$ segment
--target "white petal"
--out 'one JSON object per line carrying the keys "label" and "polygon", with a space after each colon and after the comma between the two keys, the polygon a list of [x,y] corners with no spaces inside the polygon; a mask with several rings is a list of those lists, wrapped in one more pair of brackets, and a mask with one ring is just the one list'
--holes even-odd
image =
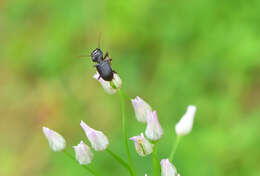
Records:
{"label": "white petal", "polygon": [[156,111],[152,111],[148,110],[147,113],[147,127],[145,131],[146,136],[150,139],[155,141],[160,139],[161,138],[163,134],[163,130],[159,122],[158,118],[157,113]]}
{"label": "white petal", "polygon": [[139,122],[141,122],[145,123],[147,120],[147,113],[145,113],[149,110],[153,110],[152,109],[149,104],[139,97],[137,96],[136,98],[131,100],[132,104],[134,108],[136,117]]}
{"label": "white petal", "polygon": [[161,176],[177,176],[177,174],[178,174],[176,169],[173,164],[170,163],[168,159],[162,159],[160,163],[161,165]]}
{"label": "white petal", "polygon": [[85,123],[82,121],[81,120],[81,124],[80,124],[84,131],[87,137],[91,144],[91,146],[95,149],[93,150],[100,151],[105,150],[108,146],[109,142],[107,137],[100,131],[95,130],[91,128]]}
{"label": "white petal", "polygon": [[76,145],[78,146],[73,146],[76,156],[77,161],[82,165],[84,164],[88,164],[92,161],[93,157],[93,154],[91,150],[88,145],[87,145],[82,141],[81,140],[80,144]]}
{"label": "white petal", "polygon": [[[96,74],[92,77],[99,81],[102,86],[107,93],[110,94],[115,94],[120,88],[122,84],[122,82],[118,74],[114,73],[114,77],[112,81],[112,83],[108,81],[103,80],[100,76],[98,72],[96,72]],[[112,87],[111,84],[114,84],[115,87]]]}
{"label": "white petal", "polygon": [[185,114],[184,114],[180,121],[176,124],[175,129],[175,130],[177,134],[177,135],[182,136],[186,135],[191,132],[193,126],[194,116],[195,118],[196,107],[191,105],[190,106],[189,105]]}
{"label": "white petal", "polygon": [[46,127],[43,127],[43,132],[49,143],[50,148],[54,151],[56,152],[57,151],[62,151],[66,146],[66,142],[64,138],[58,133]]}
{"label": "white petal", "polygon": [[121,88],[122,82],[122,81],[118,74],[114,73],[114,79],[112,80],[114,84],[116,86],[116,90],[117,89]]}
{"label": "white petal", "polygon": [[135,136],[130,138],[130,140],[134,141],[134,143],[136,150],[139,155],[143,157],[148,155],[152,153],[153,149],[153,144],[151,144],[144,136],[142,132],[140,136]]}

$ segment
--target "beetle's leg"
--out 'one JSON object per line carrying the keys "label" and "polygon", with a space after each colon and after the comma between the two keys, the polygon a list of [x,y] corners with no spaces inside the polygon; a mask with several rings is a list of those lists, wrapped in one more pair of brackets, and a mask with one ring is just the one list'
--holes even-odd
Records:
{"label": "beetle's leg", "polygon": [[106,57],[105,59],[107,62],[108,60],[110,64],[112,61],[112,59],[108,57]]}
{"label": "beetle's leg", "polygon": [[111,71],[116,74],[117,74],[117,72],[113,70]]}
{"label": "beetle's leg", "polygon": [[98,81],[101,77],[99,74]]}
{"label": "beetle's leg", "polygon": [[92,67],[97,67],[101,64],[96,64]]}
{"label": "beetle's leg", "polygon": [[106,51],[104,58],[109,57],[109,53],[107,52]]}
{"label": "beetle's leg", "polygon": [[109,58],[109,55],[107,51],[104,57],[104,60],[109,60],[107,61],[112,62],[112,60],[113,59]]}

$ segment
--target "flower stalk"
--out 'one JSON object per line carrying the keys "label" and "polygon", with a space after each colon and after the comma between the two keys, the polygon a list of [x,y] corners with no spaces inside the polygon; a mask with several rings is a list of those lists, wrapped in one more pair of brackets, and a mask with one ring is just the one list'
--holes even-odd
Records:
{"label": "flower stalk", "polygon": [[155,176],[159,176],[160,174],[160,164],[158,159],[158,155],[157,151],[158,147],[157,141],[154,145],[152,156],[153,160],[153,175]]}
{"label": "flower stalk", "polygon": [[134,174],[131,168],[128,164],[129,163],[127,163],[120,157],[113,152],[109,149],[106,150],[107,152],[108,153],[116,160],[129,171],[130,175],[133,175]]}
{"label": "flower stalk", "polygon": [[[97,172],[85,165],[79,165],[81,166],[90,173],[94,176],[100,176]],[[64,150],[63,153],[72,160],[78,164],[78,163],[72,155],[68,152]]]}
{"label": "flower stalk", "polygon": [[134,169],[133,163],[129,148],[128,141],[127,133],[126,128],[126,112],[125,108],[124,95],[123,91],[120,88],[118,91],[120,97],[122,112],[122,127],[124,139],[125,147],[127,154],[130,167],[132,171],[131,174],[132,176],[136,176]]}
{"label": "flower stalk", "polygon": [[177,135],[177,137],[175,143],[174,143],[169,157],[169,161],[172,162],[174,155],[180,142],[181,136]]}

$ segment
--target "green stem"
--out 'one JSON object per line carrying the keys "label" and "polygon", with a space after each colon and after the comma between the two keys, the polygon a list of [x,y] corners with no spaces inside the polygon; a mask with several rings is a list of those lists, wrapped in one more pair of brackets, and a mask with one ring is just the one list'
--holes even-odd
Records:
{"label": "green stem", "polygon": [[127,163],[120,157],[111,151],[112,150],[107,149],[106,151],[116,160],[121,164],[127,169],[129,170],[131,176],[132,174],[133,176],[133,174],[132,170],[128,164],[129,163]]}
{"label": "green stem", "polygon": [[159,170],[160,170],[158,158],[157,149],[158,147],[156,142],[154,145],[154,146],[152,154],[153,162],[153,175],[155,176],[159,176]]}
{"label": "green stem", "polygon": [[182,137],[178,135],[176,139],[175,143],[172,148],[171,153],[169,157],[170,162],[172,162],[173,158],[179,144],[181,138]]}
{"label": "green stem", "polygon": [[124,92],[121,90],[122,94],[126,97],[125,98],[131,102],[131,98]]}
{"label": "green stem", "polygon": [[[93,170],[87,166],[85,165],[81,165],[82,167],[93,175],[95,176],[99,176],[99,174],[98,174]],[[71,154],[64,150],[63,153],[78,164],[78,163],[75,159]]]}
{"label": "green stem", "polygon": [[133,176],[135,176],[136,175],[134,171],[134,168],[130,152],[128,144],[128,141],[126,127],[126,114],[125,105],[123,92],[120,88],[119,91],[118,90],[120,97],[122,112],[122,126],[124,139],[125,147],[127,154],[130,167],[132,171]]}

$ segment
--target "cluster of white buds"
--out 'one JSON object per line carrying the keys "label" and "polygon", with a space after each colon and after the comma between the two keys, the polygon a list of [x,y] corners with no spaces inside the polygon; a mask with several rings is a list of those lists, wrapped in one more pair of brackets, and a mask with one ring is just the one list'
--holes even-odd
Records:
{"label": "cluster of white buds", "polygon": [[[102,151],[106,149],[109,143],[108,138],[100,131],[95,130],[87,125],[85,122],[81,121],[81,123],[80,124],[86,135],[90,143],[92,148],[96,151]],[[93,154],[89,146],[82,141],[78,145],[73,147],[75,151],[76,155],[76,158],[80,164],[88,164],[92,161],[93,157]]]}
{"label": "cluster of white buds", "polygon": [[98,72],[96,72],[96,74],[92,77],[99,81],[102,86],[107,93],[110,94],[114,94],[120,89],[122,84],[122,80],[120,78],[118,74],[114,73],[113,76],[113,80],[111,82],[103,80],[100,76]]}
{"label": "cluster of white buds", "polygon": [[[138,136],[134,136],[129,139],[134,142],[134,144],[137,154],[143,157],[152,154],[154,145],[163,135],[163,130],[161,126],[158,118],[157,113],[146,101],[137,96],[136,98],[131,100],[135,113],[137,121],[146,124],[145,135],[142,133]],[[96,151],[103,151],[107,149],[109,142],[107,136],[103,134],[103,132],[94,129],[88,126],[85,122],[81,121],[80,125],[84,131],[86,135],[91,146],[90,147],[82,141],[77,145],[72,147],[74,148],[76,160],[82,165],[86,165],[90,163],[93,159],[94,155],[90,148],[92,148]],[[175,131],[178,136],[183,136],[188,134],[191,132],[196,111],[196,107],[192,105],[189,105],[186,112],[182,117],[175,127]],[[66,142],[64,138],[58,133],[46,127],[43,127],[43,132],[47,139],[49,143],[50,148],[54,151],[62,151],[66,146]],[[98,80],[107,93],[114,94],[121,88],[122,82],[118,74],[114,73],[112,81],[107,81],[103,80],[97,72],[93,77]],[[160,163],[161,167],[161,176],[180,176],[177,171],[174,165],[167,159],[162,159]],[[172,157],[169,158],[172,160]]]}
{"label": "cluster of white buds", "polygon": [[[131,100],[135,113],[137,121],[144,123],[147,123],[147,128],[146,126],[145,134],[148,139],[153,141],[157,141],[161,138],[163,134],[163,130],[160,124],[158,119],[157,112],[152,110],[151,106],[145,101],[139,97],[137,96],[136,98]],[[151,154],[153,150],[153,146],[144,136],[142,132],[141,136],[135,136],[129,139],[133,141],[134,141],[135,146],[137,153],[141,156],[145,156]]]}
{"label": "cluster of white buds", "polygon": [[[107,137],[100,131],[95,130],[90,127],[85,123],[82,120],[80,124],[83,129],[90,143],[92,148],[96,151],[101,151],[105,150],[108,146],[109,142]],[[43,132],[47,139],[49,143],[50,148],[54,151],[62,151],[66,146],[66,142],[64,138],[61,135],[54,131],[46,127],[43,127]],[[75,153],[76,159],[81,165],[88,164],[93,160],[93,153],[88,145],[81,141],[77,146],[73,146]]]}
{"label": "cluster of white buds", "polygon": [[[106,149],[108,147],[109,143],[108,138],[100,131],[95,130],[82,121],[81,121],[80,125],[84,131],[90,143],[92,148],[96,151],[102,151]],[[58,133],[46,127],[43,127],[43,132],[47,139],[49,143],[50,148],[54,151],[63,151],[66,146],[66,142],[64,138]],[[79,145],[73,146],[74,152],[75,150],[76,160],[81,164],[89,164],[93,159],[93,152],[92,152],[90,147],[82,141],[78,144]],[[100,76],[98,72],[94,75],[94,78],[98,80],[107,93],[112,94],[116,93],[121,87],[122,83],[122,82],[118,74],[114,73],[113,75],[113,79],[111,82],[103,80]]]}
{"label": "cluster of white buds", "polygon": [[[133,107],[135,112],[136,118],[139,122],[146,123],[147,123],[147,128],[146,126],[145,134],[148,139],[153,141],[157,141],[161,138],[163,134],[163,130],[160,124],[158,119],[157,112],[152,110],[151,106],[145,101],[139,97],[137,96],[136,98],[131,100]],[[177,135],[179,136],[183,136],[188,134],[192,130],[193,122],[195,116],[196,108],[196,107],[191,105],[187,107],[187,111],[183,116],[180,121],[176,124],[175,129]],[[137,153],[141,156],[145,156],[151,154],[153,151],[153,144],[152,144],[144,137],[143,133],[139,136],[135,136],[131,138],[130,139],[134,142]],[[180,176],[177,171],[174,165],[167,159],[162,159],[160,165],[161,163],[161,176]],[[147,176],[146,173],[145,176]]]}

